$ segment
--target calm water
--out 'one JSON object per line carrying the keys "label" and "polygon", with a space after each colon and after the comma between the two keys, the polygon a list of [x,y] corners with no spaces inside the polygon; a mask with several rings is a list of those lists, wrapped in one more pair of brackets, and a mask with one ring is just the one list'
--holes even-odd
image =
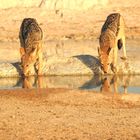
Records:
{"label": "calm water", "polygon": [[105,92],[110,92],[129,93],[140,93],[140,76],[100,76],[96,75],[94,76],[58,76],[40,77],[29,77],[24,79],[18,78],[0,78],[0,89],[8,89],[27,88],[63,88],[74,89],[89,90]]}

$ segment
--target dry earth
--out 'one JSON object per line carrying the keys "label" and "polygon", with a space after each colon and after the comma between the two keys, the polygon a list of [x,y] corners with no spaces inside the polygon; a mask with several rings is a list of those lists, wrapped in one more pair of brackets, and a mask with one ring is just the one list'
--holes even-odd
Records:
{"label": "dry earth", "polygon": [[62,89],[38,89],[24,90],[18,89],[20,90],[1,90],[0,93],[0,139],[13,140],[53,140],[99,140],[103,139],[108,140],[140,140],[140,96],[135,94],[136,95],[128,94],[114,94],[108,93],[104,94],[87,91],[72,90]]}
{"label": "dry earth", "polygon": [[37,19],[44,32],[44,38],[45,40],[58,39],[65,40],[70,38],[73,39],[94,39],[98,38],[100,33],[101,27],[103,24],[106,18],[110,13],[115,12],[120,12],[123,17],[124,17],[126,24],[126,34],[127,38],[135,39],[139,39],[140,33],[140,18],[139,20],[140,12],[140,7],[107,7],[103,8],[99,7],[95,7],[84,12],[73,10],[74,11],[64,10],[64,15],[62,18],[58,15],[52,10],[47,10],[44,8],[18,8],[0,9],[0,20],[1,18],[0,27],[0,40],[3,41],[18,41],[19,28],[24,17],[32,17]]}

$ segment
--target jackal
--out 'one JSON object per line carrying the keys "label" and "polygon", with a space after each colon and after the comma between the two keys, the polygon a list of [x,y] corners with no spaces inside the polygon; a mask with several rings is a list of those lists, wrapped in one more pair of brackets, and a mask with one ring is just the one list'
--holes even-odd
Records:
{"label": "jackal", "polygon": [[37,19],[29,18],[25,18],[22,23],[20,29],[19,36],[21,48],[20,46],[21,62],[21,63],[23,70],[24,77],[25,76],[33,75],[31,73],[32,69],[33,69],[37,70],[37,74],[40,75],[42,74],[42,43],[43,33],[36,20]]}
{"label": "jackal", "polygon": [[98,52],[101,65],[101,69],[104,73],[108,73],[109,67],[115,74],[117,71],[117,61],[118,49],[120,50],[123,46],[123,57],[120,58],[125,59],[126,59],[126,55],[125,40],[125,29],[124,20],[122,16],[118,13],[113,13],[108,16],[101,30],[101,34],[99,40],[100,48],[98,48]]}

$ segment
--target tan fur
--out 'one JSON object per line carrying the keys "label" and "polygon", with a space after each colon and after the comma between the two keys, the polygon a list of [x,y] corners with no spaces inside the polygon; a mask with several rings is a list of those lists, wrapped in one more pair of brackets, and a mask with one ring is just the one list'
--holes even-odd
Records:
{"label": "tan fur", "polygon": [[31,74],[32,69],[36,69],[37,70],[37,74],[40,75],[42,74],[42,42],[43,34],[41,29],[38,24],[36,20],[31,18],[25,18],[22,23],[20,29],[19,37],[20,41],[21,49],[20,47],[21,62],[23,69],[23,74],[26,76],[32,75]]}
{"label": "tan fur", "polygon": [[125,29],[124,20],[122,16],[118,13],[113,13],[115,14],[110,14],[107,18],[101,30],[101,34],[99,40],[100,48],[98,48],[98,52],[101,65],[101,68],[104,73],[108,73],[110,67],[115,74],[117,71],[117,61],[118,49],[121,49],[123,46],[123,52],[124,56],[121,58],[126,59],[125,39]]}

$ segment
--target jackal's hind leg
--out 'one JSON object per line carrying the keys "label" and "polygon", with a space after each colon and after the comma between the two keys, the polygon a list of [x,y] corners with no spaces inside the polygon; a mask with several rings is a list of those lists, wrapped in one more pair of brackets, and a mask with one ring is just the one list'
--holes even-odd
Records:
{"label": "jackal's hind leg", "polygon": [[126,60],[127,56],[126,58],[126,46],[125,42],[126,44],[125,40],[125,36],[122,37],[123,50],[123,57],[121,57],[121,59]]}

